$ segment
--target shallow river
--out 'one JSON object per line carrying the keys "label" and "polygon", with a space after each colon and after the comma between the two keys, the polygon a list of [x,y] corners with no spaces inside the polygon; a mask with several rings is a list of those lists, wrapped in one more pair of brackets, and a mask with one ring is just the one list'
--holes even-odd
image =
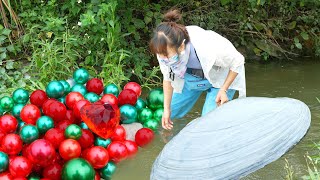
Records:
{"label": "shallow river", "polygon": [[[320,98],[320,61],[304,61],[304,63],[276,63],[264,65],[263,64],[247,63],[246,66],[247,90],[247,96],[272,97],[289,97],[301,100],[307,104],[311,110],[312,116],[311,128],[301,142],[279,159],[259,170],[241,179],[244,180],[271,180],[284,179],[286,175],[285,165],[287,160],[292,168],[295,178],[300,179],[303,175],[307,174],[306,159],[306,154],[313,155],[318,152],[312,145],[320,141],[320,104],[315,97]],[[153,142],[146,148],[140,149],[136,157],[130,160],[126,160],[118,164],[117,170],[112,179],[115,180],[148,180],[153,162],[167,141],[180,131],[189,121],[201,115],[202,106],[204,102],[205,94],[203,93],[193,109],[185,118],[173,121],[175,126],[173,132],[162,136],[158,134]]]}

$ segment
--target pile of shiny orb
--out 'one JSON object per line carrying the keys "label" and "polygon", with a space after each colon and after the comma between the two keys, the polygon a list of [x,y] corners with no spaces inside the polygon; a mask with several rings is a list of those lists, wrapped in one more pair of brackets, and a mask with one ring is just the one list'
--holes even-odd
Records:
{"label": "pile of shiny orb", "polygon": [[[141,86],[134,82],[128,82],[121,91],[115,84],[104,85],[99,78],[90,78],[87,70],[80,68],[73,73],[73,80],[50,81],[44,90],[37,89],[31,93],[22,88],[16,89],[11,96],[0,97],[0,179],[17,180],[29,179],[54,180],[70,180],[111,179],[116,169],[116,164],[128,158],[134,157],[140,147],[146,147],[154,138],[154,134],[160,123],[163,111],[163,91],[159,89],[153,89],[146,96],[146,101],[141,96]],[[128,139],[124,125],[138,123],[142,126],[136,131],[133,139]]]}

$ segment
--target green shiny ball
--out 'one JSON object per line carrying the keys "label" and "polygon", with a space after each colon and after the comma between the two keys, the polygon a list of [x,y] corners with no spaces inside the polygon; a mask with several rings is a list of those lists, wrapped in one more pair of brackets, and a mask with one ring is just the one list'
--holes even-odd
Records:
{"label": "green shiny ball", "polygon": [[153,117],[153,113],[151,109],[145,108],[143,108],[139,113],[138,120],[139,118],[139,122],[143,123],[147,121],[147,120],[152,118]]}
{"label": "green shiny ball", "polygon": [[40,177],[37,175],[32,176],[28,177],[28,180],[40,180]]}
{"label": "green shiny ball", "polygon": [[127,104],[124,105],[120,107],[120,112],[121,116],[120,118],[122,123],[127,124],[129,124],[137,121],[137,116],[138,116],[136,108],[134,106]]}
{"label": "green shiny ball", "polygon": [[87,92],[86,87],[84,85],[80,84],[75,84],[71,89],[72,92],[78,92],[82,94],[84,97]]}
{"label": "green shiny ball", "polygon": [[67,95],[71,90],[70,84],[65,80],[60,80],[59,82],[63,85],[64,89],[64,95]]}
{"label": "green shiny ball", "polygon": [[81,128],[78,125],[72,124],[68,126],[65,130],[65,137],[68,139],[73,139],[77,140],[81,137],[82,133],[82,132]]}
{"label": "green shiny ball", "polygon": [[117,97],[118,96],[120,91],[118,87],[114,84],[107,84],[109,85],[105,86],[103,93],[106,94],[112,94],[116,96]]}
{"label": "green shiny ball", "polygon": [[146,107],[146,103],[142,98],[138,98],[137,102],[136,102],[135,106],[138,111],[140,111],[144,108]]}
{"label": "green shiny ball", "polygon": [[89,129],[87,125],[85,124],[87,123],[81,122],[79,126],[83,129]]}
{"label": "green shiny ball", "polygon": [[158,121],[161,121],[164,110],[163,108],[160,108],[156,110],[153,114],[153,118]]}
{"label": "green shiny ball", "polygon": [[0,173],[1,173],[7,170],[9,165],[9,158],[7,154],[5,153],[0,151]]}
{"label": "green shiny ball", "polygon": [[116,164],[110,161],[109,163],[108,161],[108,164],[100,170],[101,177],[105,179],[111,179],[111,176],[115,173],[116,169]]}
{"label": "green shiny ball", "polygon": [[147,128],[149,128],[153,130],[154,131],[156,131],[158,129],[159,121],[153,119],[149,119],[145,122],[144,122],[143,126]]}
{"label": "green shiny ball", "polygon": [[61,97],[57,99],[58,101],[64,104],[65,104],[65,97]]}
{"label": "green shiny ball", "polygon": [[0,104],[0,116],[4,114],[5,112],[5,111]]}
{"label": "green shiny ball", "polygon": [[29,98],[29,92],[26,90],[22,88],[19,88],[17,89],[13,92],[12,97],[15,103],[20,104],[26,104],[28,102]]}
{"label": "green shiny ball", "polygon": [[23,125],[26,125],[26,123],[21,120],[18,120],[17,132],[20,132],[21,128],[25,126]]}
{"label": "green shiny ball", "polygon": [[14,101],[11,97],[7,96],[5,96],[1,98],[0,101],[0,105],[4,111],[11,111],[11,109],[12,109],[14,105]]}
{"label": "green shiny ball", "polygon": [[86,69],[82,68],[78,69],[73,73],[73,78],[76,83],[81,84],[85,84],[89,79],[89,73]]}
{"label": "green shiny ball", "polygon": [[51,98],[55,98],[57,99],[63,96],[64,94],[64,87],[62,83],[58,81],[52,81],[47,85],[46,90],[47,96]]}
{"label": "green shiny ball", "polygon": [[49,129],[54,128],[54,122],[52,118],[48,116],[42,116],[37,120],[36,125],[40,133],[41,134],[45,134]]}
{"label": "green shiny ball", "polygon": [[22,127],[20,132],[20,136],[23,142],[28,144],[36,140],[39,136],[39,132],[36,126],[30,125],[26,125]]}
{"label": "green shiny ball", "polygon": [[91,102],[92,103],[93,103],[99,100],[100,98],[100,96],[92,92],[87,92],[89,93],[85,94],[84,98]]}
{"label": "green shiny ball", "polygon": [[160,109],[158,108],[163,108],[164,100],[164,98],[163,89],[157,88],[158,89],[154,89],[150,91],[147,97],[147,103],[149,108],[153,110]]}
{"label": "green shiny ball", "polygon": [[61,174],[62,180],[93,180],[95,175],[95,171],[91,165],[85,160],[81,158],[76,158],[67,162],[64,166]]}
{"label": "green shiny ball", "polygon": [[105,148],[107,148],[107,146],[111,143],[111,139],[104,139],[100,137],[96,137],[94,143],[95,146],[101,146]]}
{"label": "green shiny ball", "polygon": [[12,109],[12,115],[17,118],[20,118],[20,113],[21,111],[24,106],[24,104],[15,104]]}

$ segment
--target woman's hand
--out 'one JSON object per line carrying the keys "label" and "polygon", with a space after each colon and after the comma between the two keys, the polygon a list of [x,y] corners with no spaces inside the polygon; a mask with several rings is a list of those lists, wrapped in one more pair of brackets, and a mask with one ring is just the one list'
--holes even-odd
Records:
{"label": "woman's hand", "polygon": [[164,111],[162,117],[162,127],[167,130],[171,130],[173,127],[173,123],[170,118],[171,114],[171,111],[167,109],[164,109]]}
{"label": "woman's hand", "polygon": [[227,102],[228,102],[228,98],[225,90],[221,89],[220,89],[216,97],[216,100],[215,100],[218,106],[219,106]]}

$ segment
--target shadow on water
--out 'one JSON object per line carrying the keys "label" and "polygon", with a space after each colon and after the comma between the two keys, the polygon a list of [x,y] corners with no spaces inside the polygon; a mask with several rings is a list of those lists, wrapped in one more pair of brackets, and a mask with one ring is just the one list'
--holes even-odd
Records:
{"label": "shadow on water", "polygon": [[[304,139],[282,157],[274,162],[242,179],[245,180],[269,180],[282,179],[286,176],[285,163],[285,159],[287,159],[294,172],[296,179],[307,173],[305,154],[312,155],[316,153],[316,149],[311,147],[314,142],[319,142],[320,138],[319,128],[320,114],[320,104],[315,97],[320,98],[320,61],[311,61],[309,62],[289,64],[267,64],[267,65],[248,63],[246,65],[247,91],[247,96],[270,97],[289,97],[301,100],[307,104],[311,110],[312,118],[311,127]],[[134,159],[124,161],[118,164],[118,168],[112,179],[117,180],[148,180],[153,162],[162,149],[166,142],[176,134],[191,120],[200,116],[205,97],[205,94],[202,95],[192,110],[185,118],[174,121],[174,128],[173,132],[161,131],[162,136],[158,133],[154,141],[146,148],[140,148],[138,153]]]}

